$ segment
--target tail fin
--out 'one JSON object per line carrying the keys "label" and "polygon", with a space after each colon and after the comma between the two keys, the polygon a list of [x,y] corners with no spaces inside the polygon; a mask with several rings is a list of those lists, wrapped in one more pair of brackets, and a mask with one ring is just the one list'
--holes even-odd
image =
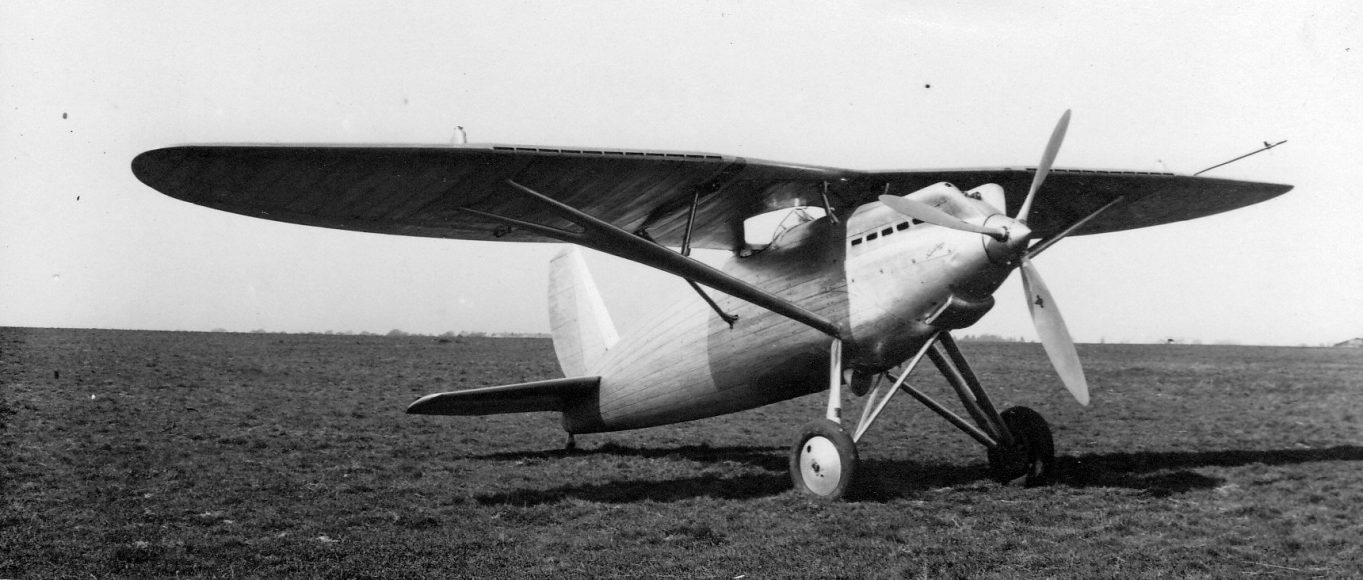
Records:
{"label": "tail fin", "polygon": [[593,372],[605,354],[618,341],[618,335],[578,247],[572,245],[552,259],[548,303],[554,348],[561,368],[567,377],[585,376]]}

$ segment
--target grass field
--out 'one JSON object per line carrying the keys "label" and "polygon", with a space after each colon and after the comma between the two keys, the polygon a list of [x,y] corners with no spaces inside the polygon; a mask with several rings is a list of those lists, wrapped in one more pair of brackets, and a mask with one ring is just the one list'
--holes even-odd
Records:
{"label": "grass field", "polygon": [[[813,396],[726,417],[639,431],[579,437],[580,452],[562,452],[564,437],[554,414],[465,417],[407,417],[404,406],[425,393],[553,377],[558,372],[548,340],[142,332],[0,328],[0,494],[0,578],[217,576],[228,577],[981,577],[1359,577],[1363,564],[1363,350],[1208,346],[1080,345],[1095,399],[1090,409],[1077,406],[1058,384],[1038,344],[965,343],[963,348],[1001,405],[1026,404],[1045,415],[1055,430],[1060,482],[1033,490],[1003,486],[988,480],[983,449],[907,397],[899,398],[861,444],[865,496],[857,501],[825,505],[790,492],[786,451],[797,425],[822,414],[823,396]],[[946,398],[942,379],[923,371],[914,383]]]}

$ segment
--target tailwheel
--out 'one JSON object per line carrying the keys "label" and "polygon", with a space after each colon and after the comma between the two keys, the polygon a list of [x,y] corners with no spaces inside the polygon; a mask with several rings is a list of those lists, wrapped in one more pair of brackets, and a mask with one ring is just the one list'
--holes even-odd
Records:
{"label": "tailwheel", "polygon": [[1052,479],[1055,460],[1053,439],[1049,425],[1041,415],[1027,407],[1014,407],[1001,412],[1001,418],[1014,439],[1012,446],[1001,446],[989,450],[988,459],[993,478],[1003,484],[1022,479],[1025,486],[1029,487],[1047,484]]}
{"label": "tailwheel", "polygon": [[825,418],[805,423],[799,430],[799,435],[792,448],[789,463],[792,480],[796,489],[819,498],[832,501],[844,498],[848,493],[859,462],[855,445],[851,437],[835,422]]}

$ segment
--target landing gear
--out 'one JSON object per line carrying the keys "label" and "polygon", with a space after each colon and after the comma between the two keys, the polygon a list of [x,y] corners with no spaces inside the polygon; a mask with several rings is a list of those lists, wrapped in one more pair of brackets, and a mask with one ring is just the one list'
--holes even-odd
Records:
{"label": "landing gear", "polygon": [[833,501],[846,497],[853,481],[859,461],[854,439],[841,427],[842,342],[835,339],[830,347],[829,400],[825,418],[807,423],[801,427],[791,450],[789,467],[794,487],[802,493],[809,494],[824,500]]}
{"label": "landing gear", "polygon": [[827,419],[818,419],[803,425],[792,448],[790,458],[790,471],[795,488],[803,493],[812,495],[825,500],[837,500],[846,496],[856,472],[859,460],[854,442],[839,424]]}
{"label": "landing gear", "polygon": [[[878,381],[869,391],[860,419],[848,445],[855,459],[855,445],[874,422],[894,394],[901,391],[907,393],[986,448],[992,477],[1003,483],[1021,481],[1026,487],[1042,485],[1052,480],[1055,462],[1054,445],[1049,426],[1039,413],[1025,407],[1013,407],[1000,414],[948,332],[939,332],[924,343],[918,352],[902,366],[902,371],[887,389]],[[906,383],[908,376],[923,358],[930,359],[958,396],[969,417],[962,417],[920,390]],[[832,401],[839,397],[836,385],[831,385],[829,419],[826,423],[837,427]],[[792,474],[799,488],[802,482],[795,470],[802,450],[797,446],[792,455]],[[804,453],[814,455],[813,447]]]}
{"label": "landing gear", "polygon": [[1014,482],[1021,479],[1024,486],[1031,487],[1049,483],[1053,473],[1055,459],[1052,435],[1048,424],[1041,415],[1026,407],[1014,407],[1004,411],[1001,418],[1013,436],[1013,445],[1000,445],[988,450],[988,458],[992,477],[1001,483]]}

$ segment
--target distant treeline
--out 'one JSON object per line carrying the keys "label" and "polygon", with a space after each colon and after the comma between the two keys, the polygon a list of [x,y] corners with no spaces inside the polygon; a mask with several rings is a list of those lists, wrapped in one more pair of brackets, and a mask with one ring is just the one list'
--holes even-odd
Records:
{"label": "distant treeline", "polygon": [[[254,328],[250,333],[271,333],[275,334],[367,336],[454,338],[552,338],[549,333],[490,332],[477,331],[449,331],[439,334],[414,333],[398,329],[393,329],[385,333],[363,331],[280,332]],[[1187,345],[1244,346],[1242,342],[1231,340],[1218,340],[1205,342],[1201,339],[1169,338],[1126,340],[1110,340],[1105,337],[1099,339],[1098,344],[1154,344]],[[1034,338],[1004,336],[990,333],[958,335],[957,341],[968,342],[997,343],[1036,343]],[[1302,344],[1294,345],[1300,347],[1332,347],[1363,348],[1363,337],[1338,343]],[[239,332],[214,327],[210,332]]]}
{"label": "distant treeline", "polygon": [[[450,338],[468,337],[473,338],[483,337],[500,338],[550,338],[551,334],[545,333],[490,332],[472,331],[447,331],[438,335],[432,334],[408,332],[400,329],[393,329],[385,333],[379,333],[367,331],[351,331],[291,332],[271,331],[263,329],[254,329],[248,333],[267,334],[322,335],[361,336],[421,337]],[[211,332],[231,333],[239,331],[232,331],[221,328],[214,328]]]}
{"label": "distant treeline", "polygon": [[994,334],[969,334],[957,337],[958,341],[969,342],[996,342],[1013,343],[1036,342],[1020,337],[1007,337]]}

